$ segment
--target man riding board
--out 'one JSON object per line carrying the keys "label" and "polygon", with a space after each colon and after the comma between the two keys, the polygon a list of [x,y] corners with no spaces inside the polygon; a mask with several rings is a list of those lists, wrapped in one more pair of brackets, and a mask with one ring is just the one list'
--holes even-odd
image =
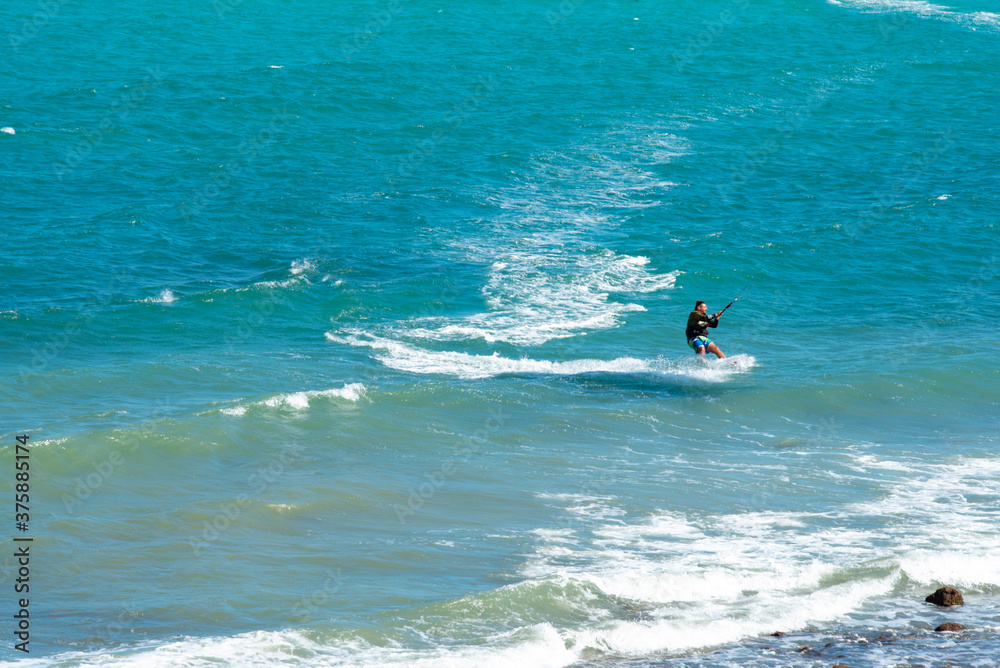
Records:
{"label": "man riding board", "polygon": [[726,357],[714,342],[708,338],[708,327],[715,328],[719,325],[719,317],[722,313],[721,311],[711,315],[707,315],[707,304],[702,301],[697,301],[694,310],[690,313],[687,324],[686,333],[688,344],[698,355],[704,357],[706,352],[711,352],[721,359]]}

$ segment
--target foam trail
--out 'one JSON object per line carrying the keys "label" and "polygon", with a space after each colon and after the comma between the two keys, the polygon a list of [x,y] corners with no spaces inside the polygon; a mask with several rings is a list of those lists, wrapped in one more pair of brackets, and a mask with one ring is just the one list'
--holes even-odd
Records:
{"label": "foam trail", "polygon": [[637,166],[636,150],[646,153],[637,161],[660,165],[687,151],[686,140],[653,127],[642,128],[646,146],[629,146],[625,156],[621,156],[622,142],[633,142],[636,128],[630,127],[604,139],[601,146],[588,145],[569,152],[536,156],[526,180],[485,198],[497,213],[484,222],[484,234],[455,241],[457,246],[466,251],[470,260],[489,266],[487,280],[481,291],[487,303],[487,311],[469,316],[423,318],[400,324],[398,336],[435,340],[478,340],[530,346],[619,326],[627,313],[646,311],[634,297],[673,289],[680,271],[658,273],[650,268],[648,257],[623,254],[599,247],[602,236],[619,226],[611,211],[636,210],[658,205],[657,191],[675,185]]}
{"label": "foam trail", "polygon": [[465,379],[475,379],[514,374],[521,375],[559,375],[566,376],[595,373],[645,375],[655,378],[683,381],[723,382],[735,374],[747,371],[756,364],[752,356],[739,355],[720,360],[689,360],[675,363],[626,357],[609,360],[586,359],[563,361],[553,361],[525,358],[515,359],[501,356],[497,353],[490,355],[478,355],[449,351],[433,351],[386,338],[373,336],[358,332],[344,336],[328,332],[325,337],[330,341],[360,347],[367,347],[377,351],[377,358],[389,367],[414,373],[438,374],[454,376]]}
{"label": "foam trail", "polygon": [[425,318],[406,324],[405,336],[433,340],[481,340],[519,345],[537,345],[553,339],[570,337],[589,330],[612,328],[620,324],[623,313],[646,310],[639,304],[615,301],[609,297],[613,293],[631,295],[657,292],[673,288],[680,272],[654,274],[647,269],[648,257],[619,255],[607,250],[594,254],[580,254],[548,248],[503,253],[492,262],[487,283],[483,289],[489,308],[486,312],[460,318]]}
{"label": "foam trail", "polygon": [[901,13],[912,14],[925,18],[942,20],[958,24],[975,30],[979,27],[991,28],[995,30],[1000,29],[1000,14],[989,12],[966,12],[956,11],[949,7],[920,0],[828,0],[829,3],[838,6],[849,7],[872,13]]}

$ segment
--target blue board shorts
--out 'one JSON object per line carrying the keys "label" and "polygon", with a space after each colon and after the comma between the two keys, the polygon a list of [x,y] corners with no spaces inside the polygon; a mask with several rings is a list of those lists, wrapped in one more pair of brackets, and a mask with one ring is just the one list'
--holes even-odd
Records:
{"label": "blue board shorts", "polygon": [[688,340],[688,344],[692,349],[696,351],[699,347],[703,347],[707,348],[713,342],[705,336],[698,336],[700,337],[695,337]]}

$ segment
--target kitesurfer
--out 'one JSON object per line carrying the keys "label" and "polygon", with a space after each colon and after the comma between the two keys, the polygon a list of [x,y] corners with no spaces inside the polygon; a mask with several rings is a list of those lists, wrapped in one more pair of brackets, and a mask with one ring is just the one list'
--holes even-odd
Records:
{"label": "kitesurfer", "polygon": [[707,351],[714,354],[720,359],[726,357],[715,343],[708,338],[708,328],[717,328],[722,311],[711,315],[707,314],[707,304],[702,301],[697,301],[694,310],[690,313],[687,324],[686,333],[688,344],[698,355],[704,357]]}

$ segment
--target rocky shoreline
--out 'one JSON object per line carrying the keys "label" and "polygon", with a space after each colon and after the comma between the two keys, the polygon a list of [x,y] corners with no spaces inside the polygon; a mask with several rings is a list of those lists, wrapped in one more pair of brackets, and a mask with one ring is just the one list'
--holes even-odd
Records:
{"label": "rocky shoreline", "polygon": [[[813,668],[868,668],[872,666],[891,666],[898,668],[996,668],[1000,665],[991,655],[996,639],[996,628],[970,629],[954,620],[925,618],[914,628],[858,628],[838,632],[809,629],[777,631],[704,653],[696,652],[660,659],[648,657],[594,656],[573,664],[571,668],[694,668],[750,665],[761,668],[788,668],[794,666]],[[946,613],[966,604],[961,592],[952,587],[942,587],[923,598],[928,607]],[[627,617],[637,621],[650,619],[646,606],[626,606]]]}
{"label": "rocky shoreline", "polygon": [[[924,598],[926,602],[941,608],[949,608],[964,605],[964,598],[959,590],[949,586],[945,586],[938,589]],[[820,648],[815,648],[808,645],[792,650],[798,654],[811,655],[817,658],[835,654],[836,650],[835,643],[827,643]],[[937,633],[958,633],[966,630],[964,625],[951,621],[947,621],[940,624],[933,630]],[[877,644],[887,644],[903,638],[898,634],[879,635],[873,642]],[[847,663],[841,662],[832,663],[830,668],[856,668]],[[769,635],[771,637],[782,638],[791,636],[787,633],[779,631]],[[949,665],[945,665],[940,668],[953,668]]]}

